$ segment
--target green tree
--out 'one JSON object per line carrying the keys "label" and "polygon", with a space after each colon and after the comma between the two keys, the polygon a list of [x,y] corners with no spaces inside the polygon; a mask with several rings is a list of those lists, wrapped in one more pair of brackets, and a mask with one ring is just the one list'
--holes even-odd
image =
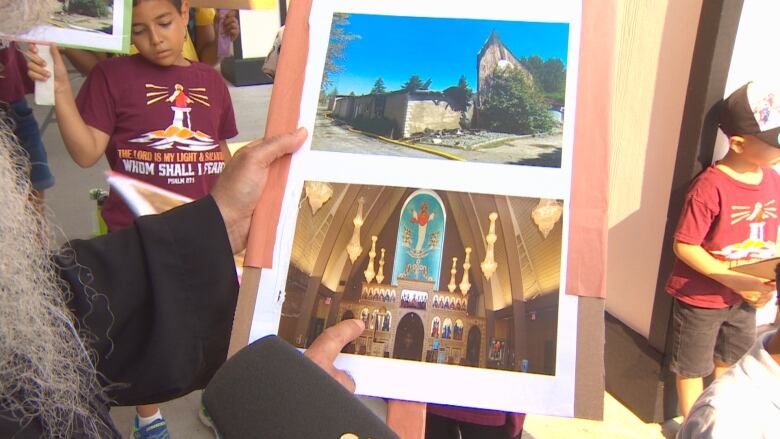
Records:
{"label": "green tree", "polygon": [[481,92],[478,123],[480,127],[493,131],[517,134],[535,134],[547,132],[556,126],[555,119],[548,113],[548,105],[544,95],[534,83],[528,80],[527,75],[519,69],[498,69],[488,80]]}
{"label": "green tree", "polygon": [[407,82],[403,85],[401,89],[409,92],[418,90],[423,87],[423,83],[418,75],[412,75]]}
{"label": "green tree", "polygon": [[459,89],[463,90],[464,95],[465,95],[467,100],[470,100],[473,96],[473,90],[470,88],[466,78],[465,75],[462,75],[459,80],[458,87]]}
{"label": "green tree", "polygon": [[358,35],[347,33],[346,28],[350,23],[348,14],[340,13],[333,14],[333,17],[329,42],[321,86],[322,90],[328,89],[332,85],[333,79],[336,75],[344,70],[344,66],[340,63],[344,58],[344,52],[349,42],[361,37]]}
{"label": "green tree", "polygon": [[372,89],[369,94],[375,95],[385,93],[386,91],[385,85],[383,80],[381,77],[376,80]]}
{"label": "green tree", "polygon": [[543,69],[543,74],[540,80],[540,85],[547,94],[552,95],[559,95],[562,97],[565,92],[566,70],[562,61],[556,58],[552,58],[545,61]]}
{"label": "green tree", "polygon": [[473,97],[473,91],[469,86],[465,77],[463,74],[460,78],[457,86],[450,87],[444,90],[443,92],[450,100],[455,110],[464,113],[462,116],[465,118],[465,114],[468,109],[470,103]]}
{"label": "green tree", "polygon": [[331,91],[326,93],[326,91],[321,89],[320,94],[320,103],[323,104],[327,104],[330,100],[332,98],[339,95],[338,90],[338,89],[334,87]]}
{"label": "green tree", "polygon": [[540,56],[535,55],[528,57],[521,57],[520,61],[528,70],[537,81],[543,75],[544,65],[544,61]]}
{"label": "green tree", "polygon": [[556,101],[562,101],[565,91],[566,70],[562,61],[557,58],[551,58],[544,61],[538,56],[534,55],[529,57],[524,57],[519,60],[526,67],[533,77],[538,87],[540,87],[549,98]]}

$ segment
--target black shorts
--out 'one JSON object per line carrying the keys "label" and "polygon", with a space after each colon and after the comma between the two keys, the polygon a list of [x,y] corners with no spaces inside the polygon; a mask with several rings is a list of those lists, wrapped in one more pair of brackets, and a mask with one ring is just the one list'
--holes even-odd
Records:
{"label": "black shorts", "polygon": [[723,309],[713,309],[696,307],[674,299],[672,318],[672,337],[670,370],[682,377],[688,378],[705,377],[713,372],[715,362],[732,366],[752,347],[756,338],[756,309],[744,302]]}

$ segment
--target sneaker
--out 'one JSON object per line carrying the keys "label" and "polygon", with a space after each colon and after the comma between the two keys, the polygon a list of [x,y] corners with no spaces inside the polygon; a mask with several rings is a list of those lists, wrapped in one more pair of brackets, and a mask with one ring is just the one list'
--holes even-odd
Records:
{"label": "sneaker", "polygon": [[171,439],[168,431],[166,422],[164,418],[157,419],[150,424],[144,427],[140,427],[138,416],[135,415],[131,432],[131,437],[134,439]]}
{"label": "sneaker", "polygon": [[201,423],[205,426],[211,429],[215,439],[222,439],[213,423],[212,419],[207,412],[203,403],[201,401],[198,411],[198,417]]}

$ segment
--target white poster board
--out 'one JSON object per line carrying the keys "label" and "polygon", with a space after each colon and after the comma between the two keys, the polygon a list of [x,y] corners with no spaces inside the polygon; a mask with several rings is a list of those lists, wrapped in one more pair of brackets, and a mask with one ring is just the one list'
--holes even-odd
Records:
{"label": "white poster board", "polygon": [[39,25],[22,34],[16,35],[0,34],[0,38],[39,43],[55,43],[64,47],[80,48],[120,53],[128,53],[130,42],[130,27],[132,11],[132,0],[113,0],[104,5],[100,2],[88,2],[76,0],[51,2],[54,6],[47,24]]}
{"label": "white poster board", "polygon": [[[727,79],[724,97],[728,96],[749,81],[759,81],[766,84],[780,84],[777,78],[780,67],[780,58],[763,56],[761,49],[766,40],[766,30],[775,27],[774,19],[780,14],[780,3],[755,0],[745,0],[743,5],[730,66]],[[771,301],[761,308],[757,310],[756,321],[757,326],[774,323],[776,317],[777,303],[777,298],[773,297]],[[722,131],[718,130],[715,148],[713,152],[713,161],[721,160],[728,150],[728,140]],[[776,171],[780,168],[775,166]]]}
{"label": "white poster board", "polygon": [[[393,1],[326,0],[314,2],[310,20],[310,47],[299,123],[310,131],[310,139],[293,158],[283,202],[272,270],[262,272],[249,342],[280,331],[286,301],[297,287],[314,296],[291,324],[316,329],[318,317],[335,314],[327,307],[352,303],[355,318],[365,317],[368,329],[356,344],[357,354],[341,354],[335,363],[354,377],[360,395],[519,412],[572,416],[574,412],[574,388],[578,297],[565,295],[565,284],[574,123],[581,12],[579,0],[501,2]],[[342,231],[353,232],[354,203],[344,208],[350,193],[360,193],[363,226],[383,236],[398,234],[397,246],[387,252],[418,256],[400,276],[392,258],[385,259],[383,280],[356,281],[368,266],[377,267],[380,249],[368,260],[372,233],[357,233],[361,253],[353,263],[349,258],[343,232],[336,233],[333,246],[318,246],[306,239],[314,234],[300,225],[313,217],[303,183],[328,183],[334,195],[321,208],[337,217],[348,211]],[[531,374],[536,364],[524,358],[512,358],[505,345],[519,332],[498,313],[553,294],[552,317],[533,310],[513,317],[515,326],[522,319],[530,332],[536,319],[550,318],[555,322],[551,369]],[[520,81],[540,81],[544,73],[531,74],[534,55],[545,64],[555,58],[563,67],[563,90],[545,89],[535,82],[544,110],[534,107],[536,119],[519,128],[501,120],[501,93]],[[500,242],[518,243],[517,248],[495,252],[496,261],[516,268],[514,275],[503,265],[488,281],[480,268],[490,251],[484,237],[491,234],[489,214],[494,206],[504,206],[495,231]],[[393,358],[401,350],[392,325],[399,329],[406,317],[422,322],[422,350],[415,361]],[[472,289],[481,286],[482,295],[458,295],[446,285],[451,276],[449,255],[461,255],[455,270],[458,284],[463,284],[463,247],[473,245],[469,272]],[[481,328],[478,365],[463,365],[467,346],[457,343],[458,315],[468,325]],[[296,271],[312,276],[294,256],[294,248],[312,249],[311,259],[325,262],[327,269],[294,288],[287,279]],[[548,238],[542,237],[530,217],[545,203],[563,209]],[[518,283],[529,266],[519,258],[534,259],[532,237],[551,259],[554,281],[534,270]],[[420,195],[442,200],[438,210],[408,206]],[[426,249],[447,248],[461,247],[428,264]],[[300,333],[287,341],[304,346],[312,340]],[[459,88],[469,88],[475,93],[464,106]],[[430,233],[445,216],[449,222],[437,236]],[[384,331],[386,320],[378,317],[380,308],[390,315],[390,330]],[[468,305],[450,305],[458,296],[474,301]],[[380,221],[380,212],[397,204],[398,208]],[[432,271],[439,273],[434,279],[411,278]],[[401,296],[404,289],[426,293],[415,296]],[[385,89],[371,90],[382,77]],[[405,89],[416,74],[420,84]],[[337,55],[327,49],[345,43]],[[416,226],[404,234],[404,220]],[[453,329],[444,331],[448,317]],[[555,235],[557,244],[544,243]],[[363,302],[368,311],[361,317]]]}

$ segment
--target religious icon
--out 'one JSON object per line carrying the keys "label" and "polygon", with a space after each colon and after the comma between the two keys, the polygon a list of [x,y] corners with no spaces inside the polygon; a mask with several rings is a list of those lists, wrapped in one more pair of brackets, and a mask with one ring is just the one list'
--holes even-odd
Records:
{"label": "religious icon", "polygon": [[435,338],[439,338],[440,333],[439,335],[441,321],[439,317],[434,317],[432,322],[431,337]]}
{"label": "religious icon", "polygon": [[490,348],[488,359],[495,361],[500,361],[503,359],[504,351],[505,341],[498,339],[491,339]]}
{"label": "religious icon", "polygon": [[462,320],[458,319],[455,323],[453,334],[453,339],[456,340],[462,340],[463,334],[463,328],[464,328]]}
{"label": "religious icon", "polygon": [[442,328],[442,338],[444,338],[448,339],[452,338],[452,322],[450,318],[445,318]]}
{"label": "religious icon", "polygon": [[382,327],[382,331],[386,332],[390,331],[392,314],[391,316],[390,311],[387,311],[384,318]]}
{"label": "religious icon", "polygon": [[128,141],[136,143],[147,143],[149,147],[158,150],[165,150],[175,148],[187,151],[207,151],[219,147],[218,143],[212,137],[193,126],[190,114],[193,109],[193,104],[198,104],[204,107],[210,107],[209,99],[206,88],[201,87],[185,89],[183,85],[175,83],[171,93],[169,87],[152,84],[146,84],[148,101],[146,105],[152,105],[158,102],[167,102],[172,104],[170,108],[173,113],[172,120],[169,126],[164,129],[153,130]]}

